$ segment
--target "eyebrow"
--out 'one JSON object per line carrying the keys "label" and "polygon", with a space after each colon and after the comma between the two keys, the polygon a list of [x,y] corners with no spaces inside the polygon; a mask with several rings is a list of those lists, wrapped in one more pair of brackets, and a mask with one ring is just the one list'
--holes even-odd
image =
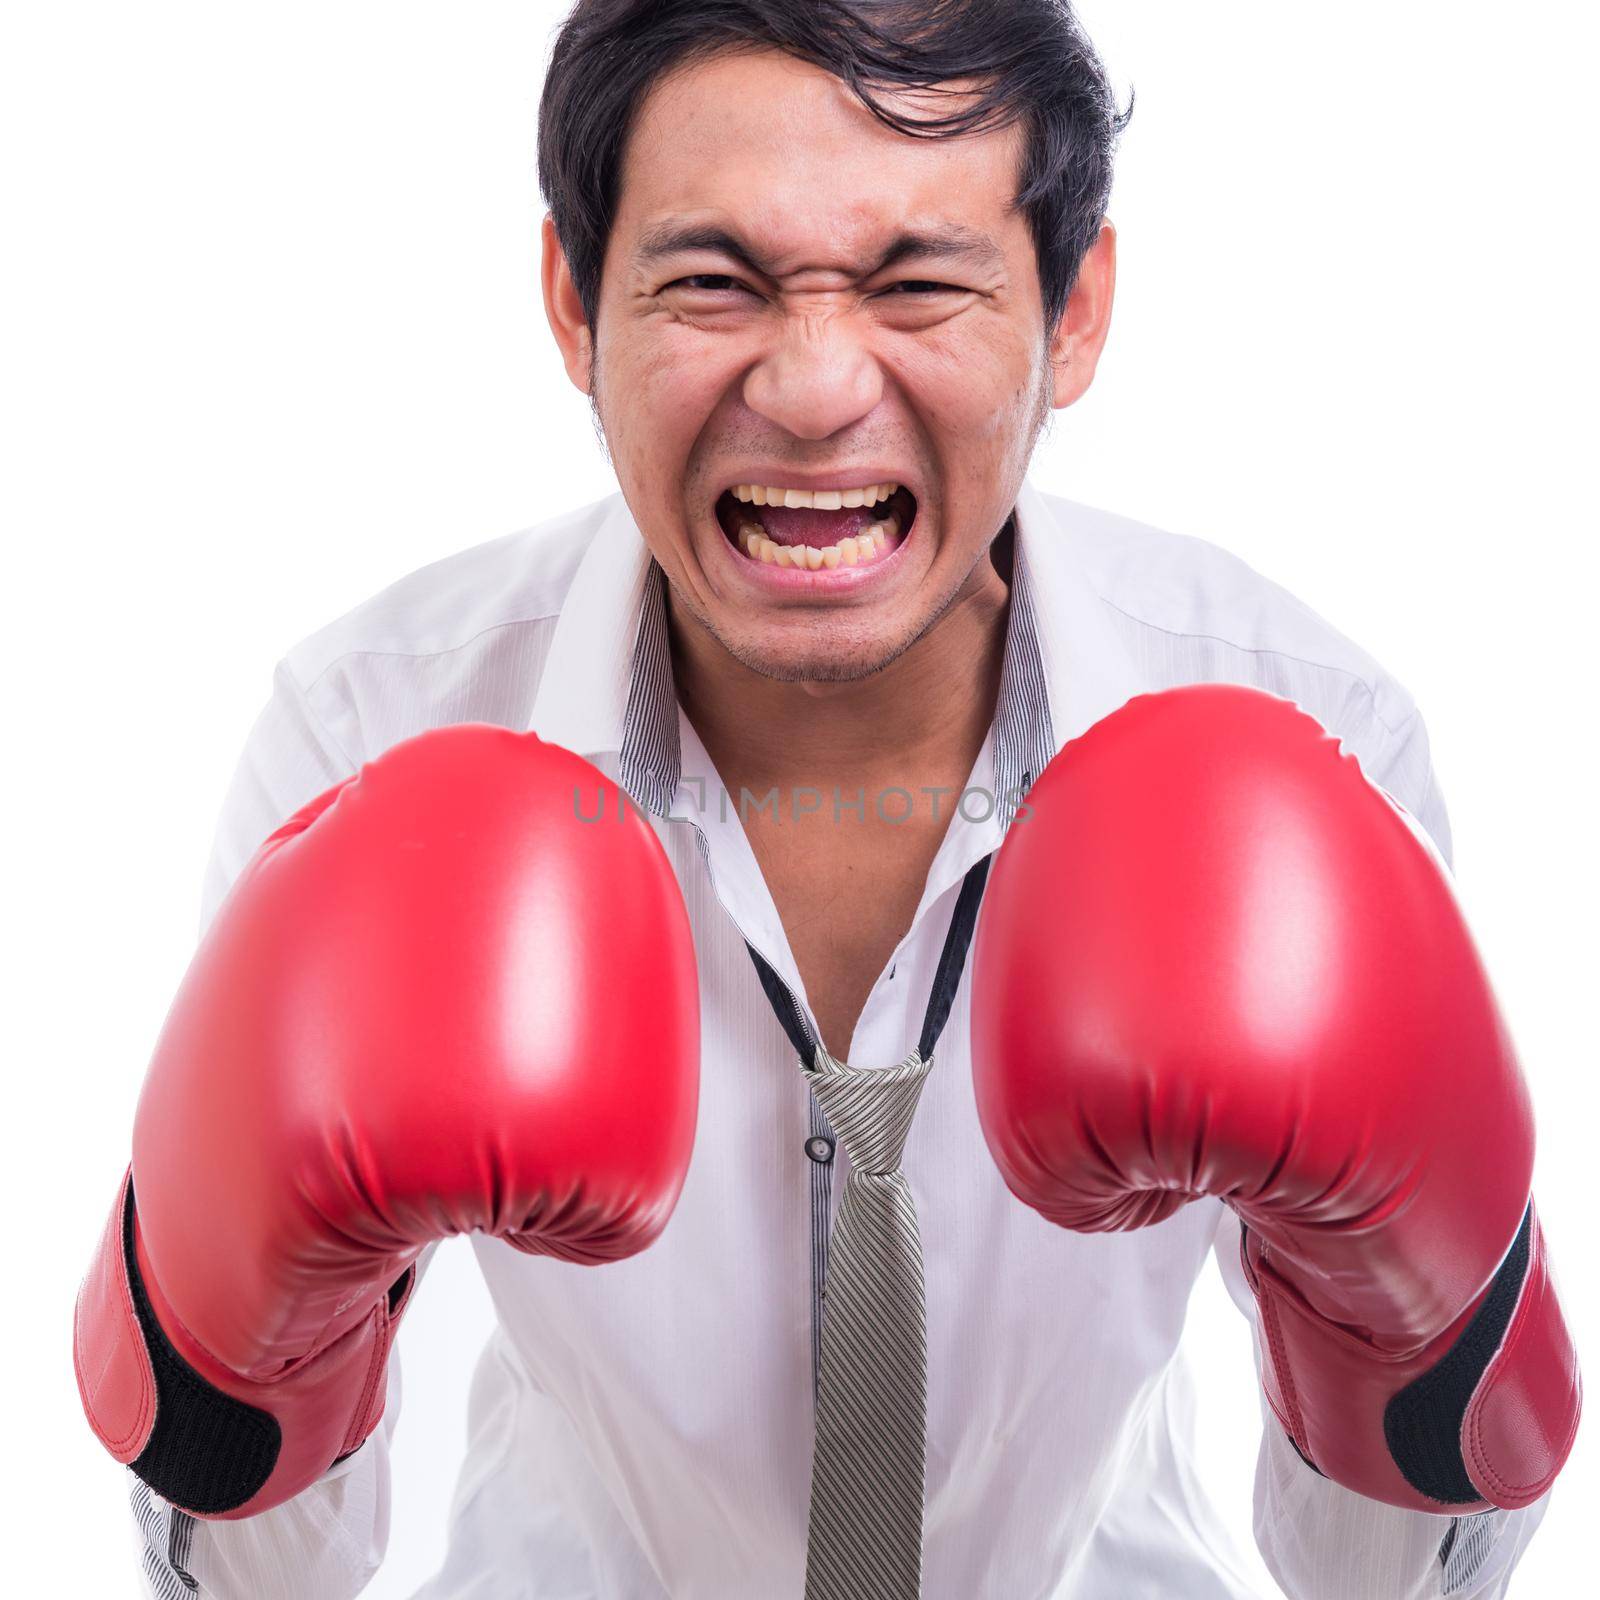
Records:
{"label": "eyebrow", "polygon": [[[950,224],[897,234],[877,261],[858,275],[867,277],[904,262],[934,259],[964,259],[976,265],[996,265],[1004,259],[1000,248],[987,234],[960,224]],[[642,265],[673,254],[699,250],[725,254],[767,278],[778,276],[773,263],[763,258],[756,248],[725,227],[717,225],[665,222],[653,224],[643,231],[634,255]]]}

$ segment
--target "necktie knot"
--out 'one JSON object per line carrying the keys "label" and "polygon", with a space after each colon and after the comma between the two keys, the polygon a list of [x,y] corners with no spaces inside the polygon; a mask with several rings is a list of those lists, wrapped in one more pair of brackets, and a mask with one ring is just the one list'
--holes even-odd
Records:
{"label": "necktie knot", "polygon": [[932,1062],[914,1048],[902,1063],[886,1068],[856,1068],[835,1059],[819,1043],[812,1067],[801,1069],[846,1151],[856,1173],[888,1175],[898,1171],[915,1111]]}

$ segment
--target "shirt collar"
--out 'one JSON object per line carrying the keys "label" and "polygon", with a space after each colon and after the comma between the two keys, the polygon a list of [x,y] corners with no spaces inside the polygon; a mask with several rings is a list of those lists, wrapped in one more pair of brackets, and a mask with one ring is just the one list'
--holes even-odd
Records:
{"label": "shirt collar", "polygon": [[[642,687],[649,687],[652,701],[672,695],[669,661],[664,657],[656,664],[640,653],[641,628],[665,644],[665,616],[658,586],[661,576],[620,492],[614,493],[576,570],[558,617],[529,722],[531,731],[588,759],[622,752],[629,707]],[[636,667],[653,665],[657,670],[640,673]]]}
{"label": "shirt collar", "polygon": [[912,924],[913,928],[942,896],[952,891],[975,861],[997,849],[1021,799],[1059,749],[1140,691],[1137,663],[1117,633],[1080,553],[1072,503],[1041,495],[1026,479],[1015,503],[1012,588],[1002,675],[994,720],[969,782],[995,797],[996,810],[976,823],[960,813],[953,819],[933,863]]}
{"label": "shirt collar", "polygon": [[1055,496],[1043,496],[1026,480],[1017,499],[1018,547],[1026,562],[1026,584],[1035,624],[1039,671],[1045,686],[1051,727],[1050,756],[1145,688],[1137,660],[1114,625],[1112,609],[1095,588],[1084,554],[1078,523],[1083,507]]}
{"label": "shirt collar", "polygon": [[[608,754],[617,757],[619,780],[641,807],[661,817],[671,813],[682,769],[679,715],[671,672],[663,573],[651,556],[620,492],[615,495],[577,569],[561,611],[529,723],[534,732],[591,760]],[[1136,665],[1092,583],[1078,547],[1071,503],[1042,495],[1026,480],[1016,502],[1012,602],[994,727],[980,763],[1004,811],[1006,795],[1024,793],[1054,753],[1141,689]],[[997,812],[989,847],[999,842],[1005,818]]]}

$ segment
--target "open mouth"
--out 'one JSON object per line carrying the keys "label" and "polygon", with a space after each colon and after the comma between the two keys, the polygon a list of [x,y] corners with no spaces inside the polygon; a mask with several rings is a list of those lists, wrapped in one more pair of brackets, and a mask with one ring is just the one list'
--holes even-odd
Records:
{"label": "open mouth", "polygon": [[893,554],[908,537],[916,514],[916,499],[902,484],[884,483],[811,489],[745,484],[726,489],[716,502],[716,516],[726,536],[744,558],[757,563],[811,571],[872,565]]}

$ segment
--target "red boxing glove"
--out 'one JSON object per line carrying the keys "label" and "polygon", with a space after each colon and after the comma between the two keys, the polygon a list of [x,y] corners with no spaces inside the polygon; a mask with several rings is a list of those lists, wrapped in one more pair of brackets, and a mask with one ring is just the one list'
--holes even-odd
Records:
{"label": "red boxing glove", "polygon": [[1199,1195],[1223,1198],[1242,1218],[1244,1267],[1259,1307],[1267,1399],[1302,1456],[1324,1475],[1361,1494],[1405,1508],[1448,1513],[1527,1505],[1548,1488],[1569,1452],[1580,1409],[1579,1375],[1530,1196],[1534,1130],[1528,1096],[1487,980],[1444,873],[1398,811],[1319,724],[1290,703],[1251,688],[1192,686],[1135,699],[1062,750],[1032,789],[995,862],[974,946],[973,1050],[978,1108],[986,1139],[1010,1189],[1051,1221],[1083,1231],[1156,1224]]}
{"label": "red boxing glove", "polygon": [[78,1302],[74,1345],[80,1393],[91,1424],[108,1449],[169,1501],[202,1517],[244,1517],[290,1499],[366,1438],[381,1416],[387,1354],[424,1246],[448,1235],[483,1229],[524,1251],[592,1265],[623,1258],[650,1245],[666,1223],[688,1170],[698,1098],[698,988],[689,922],[672,869],[649,826],[599,771],[566,750],[502,728],[456,724],[398,744],[285,823],[247,865],[200,946],[164,1025],[138,1106],[131,1164]]}

